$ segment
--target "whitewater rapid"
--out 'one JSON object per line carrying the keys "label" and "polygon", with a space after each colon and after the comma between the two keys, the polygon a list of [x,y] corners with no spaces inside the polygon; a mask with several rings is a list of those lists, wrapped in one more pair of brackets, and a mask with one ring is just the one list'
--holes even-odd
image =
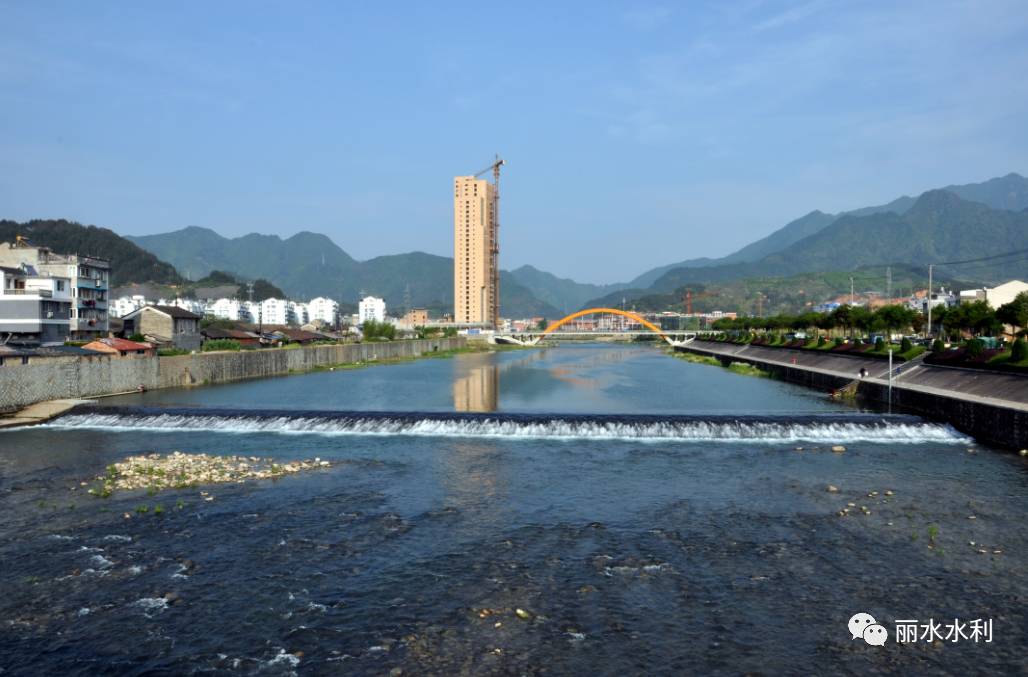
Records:
{"label": "whitewater rapid", "polygon": [[933,423],[911,416],[870,414],[809,414],[789,416],[675,415],[581,415],[549,414],[287,411],[184,409],[85,406],[76,409],[44,426],[49,428],[124,431],[136,430],[243,434],[254,433],[301,434],[332,436],[399,436],[575,440],[617,440],[707,442],[726,441],[844,443],[861,442],[900,444],[941,443],[966,443],[969,439],[948,425]]}

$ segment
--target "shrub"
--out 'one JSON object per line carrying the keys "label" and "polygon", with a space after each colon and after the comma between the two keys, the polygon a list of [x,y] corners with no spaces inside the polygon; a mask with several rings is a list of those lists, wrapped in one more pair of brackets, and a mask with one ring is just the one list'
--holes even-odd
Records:
{"label": "shrub", "polygon": [[205,342],[202,347],[202,352],[219,351],[239,351],[241,348],[239,341],[232,339],[213,339]]}
{"label": "shrub", "polygon": [[190,351],[184,349],[172,347],[170,348],[162,348],[158,349],[158,356],[163,357],[168,357],[182,355],[186,355],[190,353]]}
{"label": "shrub", "polygon": [[880,337],[875,340],[874,347],[874,351],[884,351],[885,347],[884,340]]}
{"label": "shrub", "polygon": [[1028,342],[1026,342],[1024,338],[1018,338],[1012,345],[1010,361],[1015,362],[1021,362],[1028,359]]}
{"label": "shrub", "polygon": [[135,342],[140,342],[138,343],[146,342],[146,337],[142,334],[137,332],[129,336],[128,340]]}
{"label": "shrub", "polygon": [[968,340],[965,344],[965,354],[968,358],[973,359],[981,357],[984,351],[984,344],[980,339],[975,338]]}
{"label": "shrub", "polygon": [[838,337],[834,339],[834,345],[837,347],[842,346],[844,343],[844,339],[840,337]]}
{"label": "shrub", "polygon": [[945,350],[945,346],[942,340],[937,338],[933,342],[931,348],[932,352],[937,353],[941,353]]}
{"label": "shrub", "polygon": [[900,353],[906,353],[912,350],[913,346],[910,340],[906,337],[904,337],[901,342],[900,349]]}
{"label": "shrub", "polygon": [[827,340],[824,336],[820,336],[818,339],[817,344],[818,347],[821,347],[827,344]]}

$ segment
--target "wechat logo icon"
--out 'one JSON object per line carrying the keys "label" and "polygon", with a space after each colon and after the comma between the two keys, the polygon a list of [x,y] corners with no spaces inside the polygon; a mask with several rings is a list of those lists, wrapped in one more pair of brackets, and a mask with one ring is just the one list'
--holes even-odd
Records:
{"label": "wechat logo icon", "polygon": [[848,629],[851,635],[851,639],[863,639],[867,644],[875,646],[883,646],[886,642],[888,634],[885,628],[877,622],[870,614],[864,613],[857,613],[850,618],[848,624]]}

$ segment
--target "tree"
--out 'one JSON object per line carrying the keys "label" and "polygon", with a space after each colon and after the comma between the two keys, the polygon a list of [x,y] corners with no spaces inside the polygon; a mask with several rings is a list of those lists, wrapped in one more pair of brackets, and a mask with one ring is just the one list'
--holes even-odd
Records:
{"label": "tree", "polygon": [[867,308],[860,306],[855,306],[851,308],[852,325],[863,333],[867,333],[871,331],[874,323],[874,316]]}
{"label": "tree", "polygon": [[997,319],[996,312],[984,301],[976,301],[971,303],[962,304],[950,310],[946,315],[943,321],[944,326],[947,330],[965,331],[969,333],[991,335],[1002,328],[1001,322]]}
{"label": "tree", "polygon": [[1017,333],[1023,336],[1028,334],[1028,292],[1022,292],[1015,297],[1011,302],[1002,305],[997,309],[995,314],[998,321],[1011,326],[1015,328],[1015,331],[1019,329]]}
{"label": "tree", "polygon": [[395,326],[386,322],[378,322],[374,320],[366,320],[362,325],[362,332],[365,340],[377,339],[384,340],[393,340],[395,337]]}
{"label": "tree", "polygon": [[905,306],[899,305],[885,305],[874,312],[875,324],[884,329],[891,335],[894,330],[906,328],[910,326],[916,313]]}
{"label": "tree", "polygon": [[1011,351],[1010,362],[1022,362],[1028,359],[1028,342],[1023,338],[1019,337],[1014,342]]}
{"label": "tree", "polygon": [[546,318],[540,318],[537,324],[537,329],[541,331],[546,329],[547,327],[547,323]]}

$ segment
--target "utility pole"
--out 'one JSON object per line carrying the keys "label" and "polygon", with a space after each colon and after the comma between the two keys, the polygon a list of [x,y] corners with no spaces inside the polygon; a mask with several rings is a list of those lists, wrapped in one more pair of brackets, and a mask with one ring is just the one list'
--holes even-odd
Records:
{"label": "utility pole", "polygon": [[929,279],[927,297],[927,330],[926,337],[931,339],[932,333],[932,309],[933,305],[932,300],[933,276],[933,270],[934,264],[929,264],[928,268],[929,272]]}
{"label": "utility pole", "polygon": [[892,409],[893,371],[893,351],[890,342],[890,346],[888,352],[888,366],[889,370],[888,383],[888,397],[889,413],[892,414]]}
{"label": "utility pole", "polygon": [[886,298],[890,300],[892,299],[891,291],[892,285],[892,278],[891,267],[887,267],[886,274],[886,281],[887,289]]}
{"label": "utility pole", "polygon": [[854,279],[851,275],[850,279],[851,285],[850,301],[850,305],[853,306],[854,304]]}

